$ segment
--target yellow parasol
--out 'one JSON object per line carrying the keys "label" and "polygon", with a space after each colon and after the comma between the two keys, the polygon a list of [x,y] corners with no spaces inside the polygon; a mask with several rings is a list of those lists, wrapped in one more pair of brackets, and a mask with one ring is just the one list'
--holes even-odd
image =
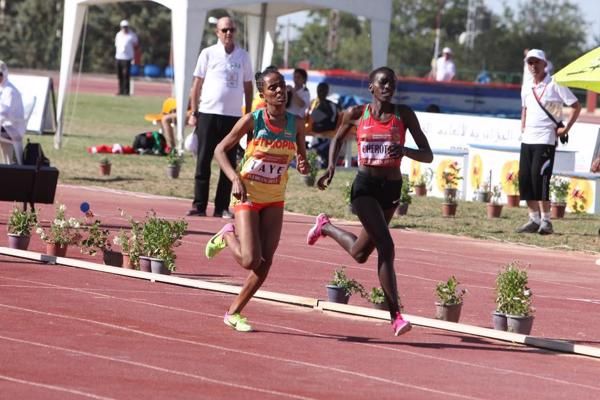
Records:
{"label": "yellow parasol", "polygon": [[599,47],[585,54],[569,64],[554,75],[554,78],[556,82],[564,86],[585,89],[600,93],[600,47]]}

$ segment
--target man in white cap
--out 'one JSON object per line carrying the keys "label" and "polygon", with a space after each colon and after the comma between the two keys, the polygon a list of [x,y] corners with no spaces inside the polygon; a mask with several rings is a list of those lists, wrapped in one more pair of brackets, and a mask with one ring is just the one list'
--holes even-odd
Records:
{"label": "man in white cap", "polygon": [[120,23],[120,30],[115,37],[115,54],[117,73],[119,84],[119,90],[118,95],[130,95],[130,67],[136,51],[138,47],[138,38],[136,34],[130,30],[128,21],[123,19]]}
{"label": "man in white cap", "polygon": [[26,126],[24,116],[24,111],[21,94],[12,83],[8,81],[8,68],[6,64],[0,60],[0,143],[2,146],[2,152],[7,156],[4,161],[14,162],[12,155],[14,147],[15,156],[17,163],[22,164],[22,159],[23,147],[22,143],[26,130]]}
{"label": "man in white cap", "polygon": [[453,59],[453,55],[452,50],[448,47],[444,47],[442,52],[442,56],[436,60],[436,72],[435,77],[436,81],[448,81],[453,80],[456,74],[456,70],[455,65]]}
{"label": "man in white cap", "polygon": [[[582,106],[570,90],[554,82],[546,71],[547,61],[544,51],[537,49],[532,49],[527,52],[525,59],[532,77],[532,82],[522,89],[522,105],[521,128],[522,133],[519,169],[519,186],[520,198],[526,201],[529,213],[529,221],[517,229],[517,233],[528,233],[553,234],[553,228],[550,219],[550,205],[549,190],[556,147],[560,138],[564,139],[579,115]],[[563,103],[573,108],[572,112],[565,125],[562,120]]]}

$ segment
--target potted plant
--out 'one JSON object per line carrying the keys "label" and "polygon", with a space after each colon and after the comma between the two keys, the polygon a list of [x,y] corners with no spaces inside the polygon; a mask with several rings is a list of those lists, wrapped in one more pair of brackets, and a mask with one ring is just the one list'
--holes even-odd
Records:
{"label": "potted plant", "polygon": [[454,276],[452,276],[445,282],[439,282],[436,286],[436,290],[435,290],[438,300],[435,304],[436,306],[436,319],[438,319],[453,322],[458,322],[460,318],[460,315],[463,302],[463,297],[466,292],[466,289],[459,289],[458,286],[460,284]]}
{"label": "potted plant", "polygon": [[[120,209],[121,216],[126,217],[130,225],[130,230],[120,229],[118,233],[113,238],[113,244],[120,247],[122,252],[123,260],[122,267],[129,269],[139,269],[140,256],[142,252],[142,223],[134,220],[131,216],[127,216],[124,210]],[[150,272],[150,266],[148,261],[148,267],[146,272]]]}
{"label": "potted plant", "polygon": [[328,299],[332,302],[347,304],[351,295],[354,293],[364,294],[364,287],[357,281],[355,279],[351,279],[346,275],[344,267],[340,267],[334,271],[333,277],[327,286]]}
{"label": "potted plant", "polygon": [[510,207],[519,207],[520,200],[518,172],[510,171],[506,177],[506,182],[508,187],[507,198],[507,205]]}
{"label": "potted plant", "polygon": [[502,193],[500,185],[496,185],[492,187],[490,203],[487,204],[487,214],[488,218],[500,218],[503,206],[500,202],[500,198]]}
{"label": "potted plant", "polygon": [[111,250],[111,244],[109,239],[110,233],[109,229],[102,228],[100,220],[96,219],[93,223],[86,225],[81,228],[87,232],[82,237],[80,244],[80,250],[82,254],[95,255],[99,252],[102,252],[103,256],[103,260],[106,265],[121,267],[123,260],[122,253]]}
{"label": "potted plant", "polygon": [[302,176],[304,181],[307,186],[314,186],[319,169],[318,154],[314,151],[307,151],[306,156],[307,162],[310,167],[310,170],[308,174]]}
{"label": "potted plant", "polygon": [[8,224],[7,228],[8,232],[8,246],[11,248],[23,250],[27,250],[30,241],[31,231],[37,224],[37,215],[34,209],[30,210],[21,210],[15,203],[8,220]]}
{"label": "potted plant", "polygon": [[411,188],[411,184],[408,177],[403,177],[399,205],[396,211],[396,214],[401,216],[407,214],[408,208],[412,201],[412,198],[410,194]]}
{"label": "potted plant", "polygon": [[347,180],[343,188],[343,197],[348,209],[349,213],[354,214],[355,214],[353,207],[351,203],[351,199],[352,183],[348,181]]}
{"label": "potted plant", "polygon": [[433,175],[433,171],[431,168],[427,168],[413,181],[413,186],[416,196],[423,197],[421,196],[426,196],[428,188],[431,183]]}
{"label": "potted plant", "polygon": [[181,244],[181,240],[187,228],[187,222],[183,219],[174,221],[170,221],[166,219],[157,217],[154,211],[143,223],[141,230],[143,254],[151,258],[151,271],[157,273],[169,274],[175,270],[175,262],[176,256],[173,249]]}
{"label": "potted plant", "polygon": [[451,217],[455,216],[458,204],[456,198],[456,192],[450,191],[444,191],[444,198],[442,204],[442,217]]}
{"label": "potted plant", "polygon": [[48,229],[43,228],[38,221],[36,233],[40,235],[41,240],[46,243],[46,251],[47,255],[65,257],[69,245],[78,244],[81,238],[80,230],[81,226],[80,221],[72,217],[67,219],[66,214],[66,206],[60,203],[56,208],[55,218],[51,221]]}
{"label": "potted plant", "polygon": [[365,293],[366,300],[373,304],[374,308],[382,310],[388,310],[389,306],[387,303],[383,289],[380,287],[373,287],[369,293]]}
{"label": "potted plant", "polygon": [[167,155],[167,175],[169,178],[176,179],[179,177],[181,166],[184,161],[183,155],[180,155],[178,151],[174,147]]}
{"label": "potted plant", "polygon": [[[526,270],[520,266],[519,262],[513,261],[508,264],[504,269],[500,271],[496,279],[496,310],[494,318],[494,329],[506,329],[511,332],[526,334],[531,332],[533,321],[532,293],[528,286],[528,275]],[[506,324],[497,321],[502,319],[502,314],[506,319]]]}
{"label": "potted plant", "polygon": [[458,162],[454,161],[447,165],[447,166],[442,172],[442,179],[444,186],[444,193],[445,197],[452,197],[456,198],[457,196],[458,181],[462,179],[462,176],[460,176],[460,167],[458,166]]}
{"label": "potted plant", "polygon": [[103,157],[99,160],[99,164],[100,174],[103,176],[109,176],[111,172],[111,163],[108,157]]}
{"label": "potted plant", "polygon": [[489,182],[484,182],[475,192],[475,200],[481,202],[486,203],[490,202],[490,200],[492,193],[490,189],[491,186]]}
{"label": "potted plant", "polygon": [[557,219],[564,218],[567,201],[568,193],[569,195],[570,180],[566,178],[557,176],[553,176],[550,181],[551,205],[551,218]]}

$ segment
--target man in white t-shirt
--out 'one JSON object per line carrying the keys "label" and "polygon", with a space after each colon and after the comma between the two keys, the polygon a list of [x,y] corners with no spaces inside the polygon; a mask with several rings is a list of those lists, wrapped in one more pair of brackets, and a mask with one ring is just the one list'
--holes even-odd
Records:
{"label": "man in white t-shirt", "polygon": [[[23,143],[23,138],[26,132],[26,126],[24,116],[24,111],[21,94],[18,90],[8,79],[8,68],[6,64],[0,60],[0,137],[6,140],[1,144],[3,152],[11,163],[15,161],[19,164],[22,164]],[[13,152],[15,157],[11,157]]]}
{"label": "man in white t-shirt", "polygon": [[[216,146],[230,131],[241,116],[242,100],[245,101],[245,112],[251,112],[253,85],[252,84],[253,74],[249,54],[235,43],[234,38],[236,27],[234,21],[229,17],[219,18],[216,26],[217,44],[203,49],[198,58],[190,95],[190,102],[193,112],[188,121],[190,125],[196,126],[195,133],[198,137],[198,149],[195,178],[193,208],[186,214],[190,216],[205,216],[208,200],[211,171],[211,164]],[[221,170],[218,181],[214,205],[214,217],[232,218],[229,208],[232,183]],[[235,167],[237,148],[233,147],[227,154],[231,164]]]}
{"label": "man in white t-shirt", "polygon": [[118,95],[130,95],[130,68],[139,44],[137,35],[130,30],[128,21],[123,19],[120,23],[120,30],[115,37],[115,55],[119,88]]}
{"label": "man in white t-shirt", "polygon": [[[567,88],[556,84],[546,71],[547,62],[545,54],[541,49],[531,49],[526,55],[525,60],[532,77],[531,83],[522,88],[522,112],[521,123],[522,139],[519,168],[519,190],[521,199],[527,202],[529,213],[529,221],[517,229],[517,233],[528,233],[553,234],[553,229],[550,219],[550,206],[549,189],[553,166],[555,151],[559,138],[565,138],[578,117],[581,110],[581,105],[571,91]],[[566,124],[562,123],[562,114],[563,104],[570,106],[573,110]]]}
{"label": "man in white t-shirt", "polygon": [[455,64],[453,60],[453,55],[452,50],[448,47],[444,47],[442,52],[442,56],[436,60],[436,73],[435,75],[436,81],[449,81],[453,80],[456,74],[456,69]]}

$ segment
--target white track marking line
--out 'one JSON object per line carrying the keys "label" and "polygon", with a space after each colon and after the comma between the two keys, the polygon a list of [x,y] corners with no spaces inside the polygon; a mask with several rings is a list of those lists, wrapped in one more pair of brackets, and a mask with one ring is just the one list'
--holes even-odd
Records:
{"label": "white track marking line", "polygon": [[109,397],[100,396],[89,393],[63,387],[59,386],[30,381],[4,375],[0,375],[0,380],[4,380],[16,383],[37,387],[54,390],[71,394],[78,395],[89,398],[100,400],[116,400]]}
{"label": "white track marking line", "polygon": [[[260,358],[272,361],[280,362],[286,364],[294,364],[309,368],[313,368],[330,372],[338,373],[386,384],[418,390],[428,393],[432,393],[454,398],[474,400],[482,400],[481,398],[442,391],[426,387],[391,380],[384,378],[341,368],[333,367],[281,357],[267,355],[259,353],[253,352],[185,339],[171,337],[152,333],[103,322],[60,314],[13,306],[0,303],[0,307],[9,309],[52,317],[65,319],[92,324],[158,339],[208,348],[215,350],[235,353],[246,356]],[[170,372],[185,376],[196,377],[192,374],[164,369],[160,367],[150,366],[140,363],[89,353],[32,342],[31,345],[39,345],[44,347],[60,349],[84,355],[94,356],[100,358],[160,370],[166,372]],[[19,341],[21,339],[14,339],[0,335],[0,339]],[[197,378],[206,379],[211,379],[197,376]],[[24,344],[28,341],[22,341]],[[224,381],[223,384],[229,384]]]}
{"label": "white track marking line", "polygon": [[34,346],[52,350],[66,352],[83,356],[114,362],[150,369],[156,371],[195,379],[219,385],[240,389],[248,390],[295,399],[313,400],[313,398],[295,395],[283,392],[259,388],[251,386],[233,383],[204,376],[157,366],[141,362],[131,361],[109,356],[77,350],[59,346],[50,345],[39,342],[37,342],[4,336],[0,335],[0,339],[12,342]]}
{"label": "white track marking line", "polygon": [[[572,385],[593,390],[600,390],[600,388],[583,384],[580,384],[542,376],[525,372],[479,364],[423,354],[391,347],[364,343],[356,343],[359,345],[373,347],[386,350],[391,350],[405,354],[444,362],[477,368],[482,368],[496,372],[509,373],[522,376],[531,377],[560,384]],[[125,299],[114,296],[100,294],[105,297],[133,303],[147,305],[164,309],[201,315],[203,316],[221,318],[220,315],[206,313],[158,304],[136,299]],[[276,328],[310,334],[316,337],[328,337],[328,336],[280,325],[263,323],[264,325]],[[98,293],[93,291],[63,287],[42,282],[28,281],[28,282],[54,286],[63,289],[69,289],[87,294],[98,295]],[[79,318],[66,316],[64,317],[77,319]],[[93,323],[98,323],[103,324],[102,322],[93,321]],[[17,278],[9,278],[16,280],[22,280]],[[38,312],[34,309],[33,312]],[[7,306],[1,304],[0,306]]]}

